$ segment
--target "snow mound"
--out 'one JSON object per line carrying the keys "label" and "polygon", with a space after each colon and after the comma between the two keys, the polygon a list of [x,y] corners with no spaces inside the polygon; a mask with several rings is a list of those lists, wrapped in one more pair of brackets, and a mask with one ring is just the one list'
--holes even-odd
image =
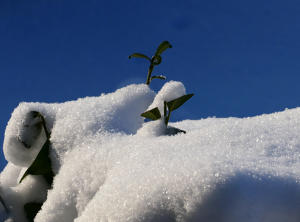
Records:
{"label": "snow mound", "polygon": [[[145,85],[128,86],[113,93],[93,98],[86,98],[61,104],[43,104],[23,103],[14,111],[6,129],[4,148],[9,163],[0,175],[0,194],[8,206],[10,214],[5,216],[12,222],[26,221],[22,206],[27,201],[45,201],[34,221],[41,222],[74,221],[78,222],[109,221],[204,221],[224,222],[281,221],[296,222],[300,221],[299,203],[300,199],[300,108],[249,118],[212,118],[171,123],[172,126],[185,129],[187,133],[164,137],[162,132],[166,129],[161,120],[142,124],[143,120],[139,115],[146,110],[160,105],[165,100],[171,100],[185,94],[183,83],[169,81],[155,97],[154,93]],[[42,179],[37,176],[27,176],[20,185],[17,179],[31,159],[23,156],[10,156],[25,152],[25,148],[10,142],[16,137],[27,138],[22,133],[24,120],[28,112],[34,110],[39,111],[44,115],[51,134],[52,151],[51,158],[56,175],[52,187],[45,196],[46,187]],[[40,191],[38,196],[32,193],[31,186]]]}
{"label": "snow mound", "polygon": [[[48,129],[52,132],[51,137],[55,154],[53,154],[53,160],[55,164],[54,170],[57,171],[60,166],[65,154],[69,152],[77,145],[82,143],[86,140],[93,140],[94,136],[103,132],[122,132],[128,134],[133,134],[139,129],[143,122],[143,118],[139,116],[153,100],[155,94],[149,87],[143,84],[137,85],[134,84],[118,90],[115,93],[105,94],[99,97],[92,97],[80,99],[73,101],[60,104],[28,103],[21,103],[14,111],[6,129],[4,141],[4,154],[6,159],[18,166],[27,166],[31,164],[36,155],[35,149],[27,149],[18,139],[30,136],[24,135],[27,115],[31,111],[39,111],[45,118]],[[30,134],[34,136],[34,131]]]}

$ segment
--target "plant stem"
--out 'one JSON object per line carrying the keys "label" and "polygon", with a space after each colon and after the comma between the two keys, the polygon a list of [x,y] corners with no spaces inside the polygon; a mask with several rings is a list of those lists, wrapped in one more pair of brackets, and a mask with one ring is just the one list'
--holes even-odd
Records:
{"label": "plant stem", "polygon": [[168,102],[164,101],[164,116],[168,115],[167,114],[167,103]]}
{"label": "plant stem", "polygon": [[151,76],[154,66],[152,61],[151,61],[148,71],[147,79],[146,84],[149,85],[151,81]]}
{"label": "plant stem", "polygon": [[165,119],[165,123],[167,127],[170,117],[171,111],[169,110],[168,109],[168,114]]}

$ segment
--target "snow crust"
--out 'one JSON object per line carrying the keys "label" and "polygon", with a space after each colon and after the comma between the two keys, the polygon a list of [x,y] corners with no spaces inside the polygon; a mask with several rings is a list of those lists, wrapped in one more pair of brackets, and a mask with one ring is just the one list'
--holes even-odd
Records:
{"label": "snow crust", "polygon": [[[162,120],[144,123],[140,113],[160,105],[163,100],[171,100],[183,95],[185,91],[183,84],[178,82],[168,82],[156,96],[146,85],[130,85],[110,94],[59,104],[23,103],[14,111],[6,129],[4,146],[5,156],[9,162],[0,176],[0,194],[10,209],[10,214],[5,216],[12,222],[26,221],[22,209],[22,204],[29,200],[46,200],[34,221],[41,222],[74,221],[78,222],[107,221],[212,221],[216,222],[289,221],[300,221],[299,203],[300,199],[300,108],[249,118],[210,118],[198,120],[187,120],[168,124],[187,131],[187,133],[168,137],[163,134],[165,127]],[[39,111],[44,115],[51,134],[52,151],[51,158],[56,174],[52,188],[46,193],[47,188],[42,179],[37,176],[29,176],[19,185],[17,179],[26,165],[25,156],[10,156],[27,151],[20,144],[14,145],[11,141],[22,134],[24,120],[28,112],[34,110]]]}

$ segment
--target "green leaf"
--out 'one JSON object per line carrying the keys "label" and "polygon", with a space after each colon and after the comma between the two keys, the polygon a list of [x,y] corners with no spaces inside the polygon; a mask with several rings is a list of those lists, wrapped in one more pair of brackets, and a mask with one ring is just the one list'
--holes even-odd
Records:
{"label": "green leaf", "polygon": [[51,167],[51,161],[49,157],[50,144],[50,134],[47,129],[46,126],[44,118],[40,113],[37,114],[41,116],[43,126],[42,129],[47,139],[41,148],[38,154],[33,162],[25,172],[19,182],[20,183],[22,182],[24,178],[28,175],[42,175],[45,179],[49,185],[52,185],[54,174]]}
{"label": "green leaf", "polygon": [[167,41],[163,41],[158,47],[156,51],[155,56],[158,56],[167,49],[170,48],[172,48],[172,45]]}
{"label": "green leaf", "polygon": [[141,116],[152,120],[156,120],[161,118],[161,115],[159,110],[156,106],[156,108],[152,109],[141,114]]}
{"label": "green leaf", "polygon": [[153,76],[152,75],[151,80],[155,79],[159,79],[166,80],[166,77],[162,75],[158,75],[160,76]]}
{"label": "green leaf", "polygon": [[[50,186],[52,184],[53,176],[54,175],[51,168],[51,161],[49,157],[49,154],[50,142],[48,139],[44,144],[33,163],[30,166],[25,172],[21,179],[19,183],[21,183],[26,176],[29,175],[43,175],[46,180]],[[52,178],[51,180],[51,176],[52,174]]]}
{"label": "green leaf", "polygon": [[191,98],[194,94],[189,94],[185,95],[171,101],[167,102],[167,107],[168,105],[169,112],[175,110],[185,103],[185,102]]}
{"label": "green leaf", "polygon": [[143,54],[139,53],[135,53],[129,56],[129,59],[133,58],[131,57],[142,58],[146,59],[151,62],[151,59],[147,56]]}
{"label": "green leaf", "polygon": [[31,202],[24,205],[24,210],[27,218],[29,222],[33,222],[35,217],[40,210],[42,206],[42,203]]}

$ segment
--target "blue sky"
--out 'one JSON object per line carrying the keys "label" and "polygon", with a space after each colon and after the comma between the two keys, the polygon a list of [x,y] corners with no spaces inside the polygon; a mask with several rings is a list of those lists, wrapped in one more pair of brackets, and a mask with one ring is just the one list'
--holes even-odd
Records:
{"label": "blue sky", "polygon": [[[141,1],[63,0],[23,1],[0,0],[0,97],[2,105],[0,111],[0,140],[2,145],[6,125],[14,108],[22,101],[35,102],[62,102],[80,97],[99,95],[103,92],[111,92],[126,84],[145,82],[148,63],[141,59],[129,60],[128,55],[134,52],[141,52],[151,56],[161,41],[168,40],[174,47],[164,52],[162,64],[155,69],[153,73],[166,75],[168,79],[183,81],[189,93],[195,93],[194,97],[173,115],[172,121],[187,119],[199,119],[211,116],[222,117],[246,117],[275,112],[300,106],[300,41],[300,1],[241,1],[237,0],[219,1],[190,1],[162,0]],[[156,91],[162,86],[163,82],[157,80],[151,85]],[[0,169],[6,164],[1,152]]]}

